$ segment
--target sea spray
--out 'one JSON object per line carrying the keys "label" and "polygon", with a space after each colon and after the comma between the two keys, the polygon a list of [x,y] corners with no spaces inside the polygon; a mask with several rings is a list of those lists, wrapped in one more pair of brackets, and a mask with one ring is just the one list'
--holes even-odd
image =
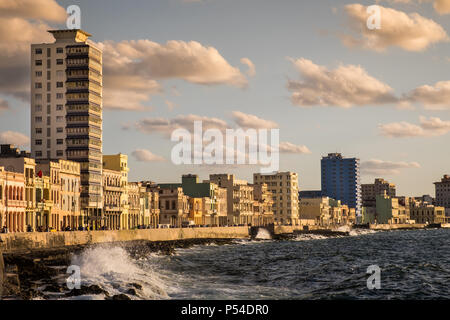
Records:
{"label": "sea spray", "polygon": [[259,228],[257,233],[255,237],[255,239],[265,240],[269,240],[272,239],[270,232],[267,229],[263,228]]}
{"label": "sea spray", "polygon": [[[99,285],[111,295],[127,293],[132,289],[137,292],[136,296],[133,295],[129,298],[136,299],[167,299],[168,297],[164,283],[160,279],[150,266],[144,268],[139,265],[137,260],[133,260],[124,248],[116,245],[104,245],[88,248],[72,258],[71,264],[79,266],[81,271],[81,281],[82,285],[86,285],[95,284]],[[155,257],[148,256],[148,260]],[[137,286],[140,290],[134,290]]]}

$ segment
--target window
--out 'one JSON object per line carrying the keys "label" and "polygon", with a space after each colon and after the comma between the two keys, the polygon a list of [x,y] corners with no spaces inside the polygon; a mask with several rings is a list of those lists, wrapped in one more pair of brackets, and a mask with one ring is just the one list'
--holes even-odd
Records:
{"label": "window", "polygon": [[42,105],[36,105],[35,107],[35,111],[38,112],[42,111]]}
{"label": "window", "polygon": [[37,139],[36,141],[35,139],[35,145],[42,145],[42,140],[41,139]]}
{"label": "window", "polygon": [[47,57],[50,57],[51,55],[51,48],[47,48]]}
{"label": "window", "polygon": [[62,88],[63,86],[63,82],[57,82],[56,87],[58,88]]}
{"label": "window", "polygon": [[63,65],[63,59],[57,59],[56,62],[57,65]]}
{"label": "window", "polygon": [[63,93],[57,93],[56,96],[57,99],[63,99]]}
{"label": "window", "polygon": [[62,78],[64,74],[64,71],[62,70],[57,70],[56,73],[57,78]]}
{"label": "window", "polygon": [[62,145],[63,143],[63,139],[57,139],[57,145]]}
{"label": "window", "polygon": [[64,52],[63,48],[62,47],[58,47],[56,50],[56,54],[57,52],[59,54]]}
{"label": "window", "polygon": [[47,82],[47,91],[51,91],[51,82]]}
{"label": "window", "polygon": [[42,157],[42,151],[36,151],[36,157]]}
{"label": "window", "polygon": [[51,117],[48,116],[47,119],[47,125],[51,125]]}
{"label": "window", "polygon": [[61,111],[59,110],[63,110],[63,105],[59,104],[56,106],[56,110]]}
{"label": "window", "polygon": [[36,71],[35,74],[36,77],[41,77],[42,75],[42,71]]}
{"label": "window", "polygon": [[42,132],[42,128],[36,128],[35,130],[36,134],[41,134]]}
{"label": "window", "polygon": [[63,132],[63,128],[62,127],[58,127],[57,129],[57,133],[62,133]]}
{"label": "window", "polygon": [[35,122],[40,123],[42,122],[42,117],[35,117]]}
{"label": "window", "polygon": [[59,157],[63,156],[63,151],[61,150],[57,150],[56,155]]}
{"label": "window", "polygon": [[36,60],[35,63],[36,66],[42,66],[42,60]]}
{"label": "window", "polygon": [[50,114],[51,112],[51,105],[47,105],[47,114]]}
{"label": "window", "polygon": [[42,54],[42,48],[36,48],[35,50],[35,54]]}
{"label": "window", "polygon": [[51,71],[47,71],[47,80],[51,80]]}
{"label": "window", "polygon": [[51,128],[47,128],[47,137],[50,137],[51,133]]}
{"label": "window", "polygon": [[42,83],[38,82],[35,83],[35,88],[38,89],[42,88]]}
{"label": "window", "polygon": [[51,67],[51,60],[49,59],[47,59],[47,68],[50,69]]}
{"label": "window", "polygon": [[63,120],[63,116],[57,116],[56,119],[57,122],[62,122]]}

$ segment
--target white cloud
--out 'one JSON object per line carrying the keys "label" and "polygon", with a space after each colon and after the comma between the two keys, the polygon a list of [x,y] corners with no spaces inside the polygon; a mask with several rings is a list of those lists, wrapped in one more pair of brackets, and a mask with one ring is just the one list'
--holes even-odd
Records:
{"label": "white cloud", "polygon": [[224,131],[227,127],[227,123],[221,119],[195,115],[192,114],[188,115],[179,115],[173,119],[161,118],[146,118],[139,121],[135,124],[136,129],[141,132],[149,134],[156,133],[160,133],[169,138],[171,134],[175,129],[183,128],[193,133],[194,123],[196,121],[201,121],[202,125],[203,131],[210,129],[218,129]]}
{"label": "white cloud", "polygon": [[431,117],[428,119],[422,116],[421,115],[419,124],[412,124],[408,122],[397,122],[379,125],[380,133],[385,136],[393,138],[416,137],[424,137],[441,136],[447,134],[450,130],[450,121],[444,121],[439,118],[435,117]]}
{"label": "white cloud", "polygon": [[13,144],[20,147],[29,146],[30,142],[30,138],[26,135],[23,134],[19,132],[11,131],[0,132],[0,143],[3,144]]}
{"label": "white cloud", "polygon": [[256,70],[255,66],[251,60],[247,58],[242,58],[240,61],[241,63],[246,65],[248,66],[247,75],[251,77],[254,77],[256,74]]}
{"label": "white cloud", "polygon": [[288,80],[288,88],[292,93],[291,100],[294,105],[303,106],[335,106],[345,108],[350,108],[356,106],[360,106],[378,104],[395,103],[398,99],[394,96],[392,88],[371,76],[360,66],[350,65],[342,65],[334,70],[330,70],[323,66],[317,65],[310,60],[302,58],[298,59],[290,59],[302,77],[301,81],[293,80]]}
{"label": "white cloud", "polygon": [[280,153],[286,153],[305,154],[311,154],[311,152],[308,147],[307,147],[304,145],[296,145],[292,143],[288,142],[281,142],[279,146],[279,149]]}
{"label": "white cloud", "polygon": [[244,129],[252,128],[253,129],[267,129],[278,128],[278,124],[275,122],[270,120],[266,120],[259,117],[255,115],[249,114],[244,113],[239,111],[233,111],[232,114],[233,119],[236,124],[240,127]]}
{"label": "white cloud", "polygon": [[367,29],[367,22],[369,15],[367,12],[367,7],[360,4],[351,4],[344,7],[349,20],[349,26],[354,34],[346,34],[341,36],[343,43],[351,47],[356,46],[379,51],[383,51],[390,47],[398,47],[408,51],[420,51],[424,50],[433,44],[449,41],[449,37],[443,27],[432,20],[415,13],[408,14],[397,10],[380,6],[381,14],[381,28],[373,30]]}
{"label": "white cloud", "polygon": [[33,19],[44,20],[52,22],[63,22],[67,17],[66,10],[62,7],[54,0],[2,0],[0,3],[0,17],[20,17],[26,19]]}
{"label": "white cloud", "polygon": [[402,161],[398,162],[390,161],[386,161],[375,159],[370,159],[372,160],[365,161],[361,163],[361,168],[362,174],[379,176],[386,175],[394,175],[399,174],[402,169],[419,168],[421,167],[419,163],[415,162],[406,162]]}
{"label": "white cloud", "polygon": [[422,103],[426,109],[433,110],[450,110],[450,81],[443,81],[437,82],[434,86],[428,85],[424,85],[413,90],[406,95],[405,99],[408,101],[418,103]]}
{"label": "white cloud", "polygon": [[162,157],[154,154],[148,150],[144,149],[138,149],[134,151],[133,150],[132,155],[137,161],[142,162],[159,162],[164,161],[166,160]]}
{"label": "white cloud", "polygon": [[[143,109],[143,104],[150,99],[152,94],[163,92],[159,81],[167,79],[181,79],[191,83],[202,85],[229,85],[244,89],[248,84],[248,80],[239,69],[229,64],[215,48],[205,46],[195,41],[188,42],[171,40],[165,44],[161,44],[147,40],[120,41],[106,41],[98,45],[103,48],[104,55],[103,59],[105,86],[104,95],[106,108],[116,108],[138,110]],[[124,96],[132,96],[129,103],[115,103],[115,98],[119,93]]]}

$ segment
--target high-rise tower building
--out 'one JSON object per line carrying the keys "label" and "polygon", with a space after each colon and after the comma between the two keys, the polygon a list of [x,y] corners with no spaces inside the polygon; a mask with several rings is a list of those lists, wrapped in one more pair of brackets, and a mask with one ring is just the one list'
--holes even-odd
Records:
{"label": "high-rise tower building", "polygon": [[357,158],[343,158],[340,153],[331,153],[321,159],[321,175],[322,195],[327,196],[336,200],[341,200],[342,203],[347,205],[351,208],[355,208],[358,216],[361,212],[361,195],[360,172],[360,160]]}
{"label": "high-rise tower building", "polygon": [[48,31],[56,38],[53,43],[32,44],[31,49],[31,153],[36,160],[64,159],[80,162],[81,178],[81,207],[89,217],[98,215],[102,207],[102,55],[102,51],[88,40],[89,34],[83,30],[74,29],[70,30],[56,30]]}

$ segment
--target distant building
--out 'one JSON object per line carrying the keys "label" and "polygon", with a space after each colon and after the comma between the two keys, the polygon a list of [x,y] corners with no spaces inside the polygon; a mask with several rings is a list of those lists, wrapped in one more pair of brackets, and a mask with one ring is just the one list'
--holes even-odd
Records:
{"label": "distant building", "polygon": [[376,207],[376,195],[382,195],[386,192],[389,197],[396,197],[396,188],[395,184],[390,183],[384,179],[378,178],[371,184],[361,184],[362,202],[362,207]]}
{"label": "distant building", "polygon": [[303,191],[299,191],[299,201],[304,198],[306,199],[321,198],[322,196],[322,191],[320,190],[301,190]]}
{"label": "distant building", "polygon": [[273,174],[264,174],[256,173],[253,175],[254,185],[264,184],[263,183],[267,184],[268,189],[273,195],[273,204],[274,222],[277,224],[290,224],[297,225],[299,222],[298,189],[298,175],[294,172],[280,172]]}
{"label": "distant building", "polygon": [[446,216],[450,218],[450,175],[444,175],[440,182],[435,182],[435,204],[438,206],[444,207],[445,208]]}
{"label": "distant building", "polygon": [[321,175],[322,195],[338,200],[352,208],[356,208],[356,214],[360,216],[361,210],[361,196],[360,173],[360,160],[357,158],[343,158],[340,153],[331,153],[321,159]]}
{"label": "distant building", "polygon": [[409,208],[400,204],[398,198],[391,198],[385,194],[383,195],[376,195],[376,222],[380,224],[397,224],[408,223],[410,219],[408,212]]}
{"label": "distant building", "polygon": [[446,222],[445,211],[444,207],[435,206],[419,202],[414,202],[410,209],[410,215],[411,219],[418,223],[433,224],[444,223]]}
{"label": "distant building", "polygon": [[170,225],[173,227],[181,227],[185,223],[189,223],[189,197],[184,194],[182,187],[172,186],[166,186],[162,187],[158,186],[159,187],[152,187],[159,191],[159,199],[160,219],[159,223],[162,224]]}
{"label": "distant building", "polygon": [[218,186],[227,190],[227,215],[228,225],[236,225],[241,224],[248,225],[252,223],[254,198],[253,193],[253,186],[248,184],[248,181],[236,179],[234,175],[224,174],[210,174],[210,181]]}
{"label": "distant building", "polygon": [[314,224],[322,226],[333,226],[349,224],[353,223],[355,219],[355,210],[350,208],[346,205],[342,205],[341,201],[332,199],[328,197],[323,197],[317,198],[303,198],[299,201],[300,219],[303,224],[307,224],[309,225]]}
{"label": "distant building", "polygon": [[268,189],[267,184],[263,183],[264,184],[254,185],[254,215],[252,223],[253,226],[261,226],[275,223],[274,222],[273,203],[274,203],[273,199],[273,195]]}

